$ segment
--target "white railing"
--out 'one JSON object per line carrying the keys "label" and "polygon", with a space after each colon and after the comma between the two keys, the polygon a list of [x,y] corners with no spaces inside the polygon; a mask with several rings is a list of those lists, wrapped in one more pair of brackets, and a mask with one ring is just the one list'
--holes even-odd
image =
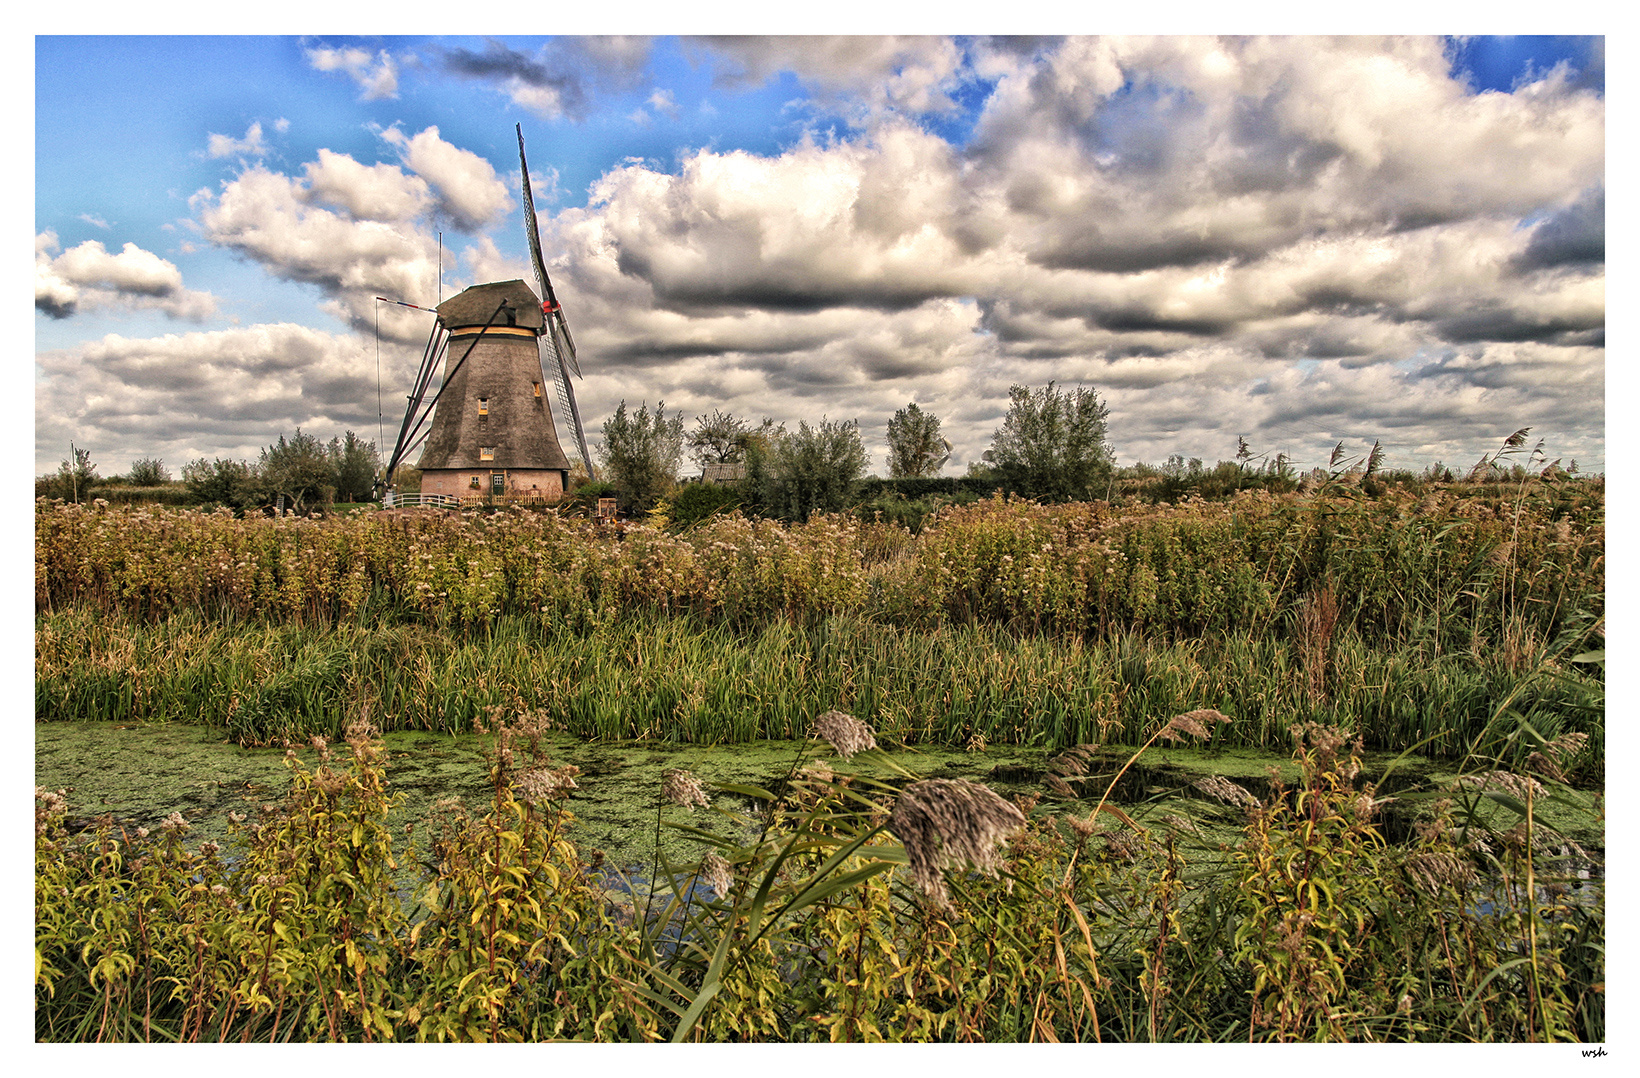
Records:
{"label": "white railing", "polygon": [[427,508],[450,509],[460,508],[458,498],[440,494],[400,493],[390,491],[383,494],[383,508]]}

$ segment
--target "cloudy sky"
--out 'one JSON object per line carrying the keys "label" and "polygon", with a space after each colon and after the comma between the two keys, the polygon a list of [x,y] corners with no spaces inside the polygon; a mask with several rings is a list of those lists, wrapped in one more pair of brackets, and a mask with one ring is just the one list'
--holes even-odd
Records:
{"label": "cloudy sky", "polygon": [[909,401],[941,417],[960,475],[1002,422],[1010,384],[1093,386],[1107,403],[1118,462],[1232,458],[1240,436],[1256,451],[1322,465],[1336,442],[1359,454],[1381,440],[1391,467],[1465,466],[1525,425],[1552,456],[1605,468],[1605,64],[1602,38],[638,38],[42,37],[35,39],[35,473],[54,470],[74,441],[109,475],[142,458],[246,457],[296,427],[328,439],[348,429],[391,443],[431,317],[375,297],[431,306],[473,283],[529,277],[513,125],[523,124],[544,249],[586,372],[577,389],[591,441],[620,401],[783,421],[858,420],[874,471],[886,475],[884,426]]}

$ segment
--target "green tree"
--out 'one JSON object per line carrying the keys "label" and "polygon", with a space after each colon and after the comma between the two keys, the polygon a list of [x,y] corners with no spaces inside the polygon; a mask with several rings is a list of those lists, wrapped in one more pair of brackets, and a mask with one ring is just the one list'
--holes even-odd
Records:
{"label": "green tree", "polygon": [[749,449],[758,444],[765,443],[780,430],[771,418],[765,417],[759,426],[751,427],[746,421],[724,412],[714,410],[711,416],[698,416],[696,426],[688,433],[687,444],[691,457],[702,467],[715,463],[734,463],[743,461]]}
{"label": "green tree", "polygon": [[253,469],[247,462],[218,458],[210,461],[200,458],[183,465],[181,476],[190,493],[202,503],[216,503],[233,507],[242,507],[255,501]]}
{"label": "green tree", "polygon": [[171,477],[162,460],[157,458],[144,458],[133,462],[129,472],[129,478],[132,485],[146,487],[163,485],[169,482]]}
{"label": "green tree", "polygon": [[800,421],[798,431],[772,438],[768,450],[756,449],[748,456],[749,476],[764,512],[788,520],[805,521],[814,512],[833,512],[846,508],[852,487],[865,470],[866,458],[856,421],[834,422],[823,419],[816,428]]}
{"label": "green tree", "polygon": [[332,484],[335,488],[337,499],[344,502],[362,502],[370,500],[380,463],[375,442],[358,438],[350,429],[343,439],[333,439],[328,448],[332,471]]}
{"label": "green tree", "polygon": [[665,416],[663,400],[651,414],[645,405],[629,416],[624,399],[614,415],[604,423],[601,459],[611,479],[627,497],[631,508],[647,510],[674,488],[682,458],[684,436],[682,415]]}
{"label": "green tree", "polygon": [[709,464],[735,462],[743,457],[745,450],[745,437],[749,430],[745,421],[727,413],[715,410],[710,416],[699,416],[695,426],[688,434],[687,444],[692,458],[703,467]]}
{"label": "green tree", "polygon": [[58,496],[71,501],[82,501],[87,498],[89,489],[99,478],[96,473],[96,466],[90,461],[90,450],[74,448],[71,444],[71,452],[74,458],[73,462],[63,461],[58,470]]}
{"label": "green tree", "polygon": [[1046,388],[1034,391],[1018,385],[1010,387],[1011,408],[993,438],[990,459],[1009,488],[1027,496],[1062,501],[1089,499],[1112,476],[1113,454],[1106,440],[1108,408],[1100,402],[1093,388],[1079,388],[1061,393],[1051,381]]}
{"label": "green tree", "polygon": [[316,437],[302,433],[299,427],[288,441],[282,434],[276,443],[261,451],[257,471],[260,489],[269,501],[283,495],[287,502],[286,508],[300,512],[305,507],[332,500],[335,494],[334,475],[329,448]]}
{"label": "green tree", "polygon": [[940,435],[940,419],[933,414],[922,411],[917,404],[911,403],[905,408],[898,410],[888,424],[886,433],[889,449],[888,461],[890,476],[894,478],[919,477],[937,475],[951,451],[951,443]]}

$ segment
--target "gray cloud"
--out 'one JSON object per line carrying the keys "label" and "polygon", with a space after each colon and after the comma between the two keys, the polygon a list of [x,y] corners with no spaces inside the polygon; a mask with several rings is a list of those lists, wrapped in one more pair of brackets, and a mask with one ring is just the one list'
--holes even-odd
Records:
{"label": "gray cloud", "polygon": [[488,40],[482,53],[458,47],[441,50],[442,67],[453,74],[496,84],[515,103],[546,119],[564,116],[573,120],[584,120],[598,90],[637,88],[650,50],[648,39],[639,37],[556,37],[532,55],[497,40]]}
{"label": "gray cloud", "polygon": [[1545,220],[1534,229],[1531,240],[1516,262],[1524,271],[1572,264],[1605,263],[1605,210],[1604,183],[1585,191],[1569,206]]}
{"label": "gray cloud", "polygon": [[215,312],[215,300],[210,294],[184,288],[181,273],[174,264],[127,241],[118,254],[109,252],[100,241],[88,240],[54,257],[51,253],[59,246],[56,234],[49,231],[36,236],[35,277],[35,308],[55,319],[67,319],[86,308],[111,307],[159,309],[171,317],[199,321]]}
{"label": "gray cloud", "polygon": [[693,38],[691,43],[712,53],[718,62],[713,76],[718,85],[730,87],[761,83],[781,72],[790,71],[812,87],[822,108],[841,109],[859,118],[888,109],[912,115],[946,114],[957,107],[951,95],[970,73],[966,70],[962,53],[954,41],[936,36],[833,36],[732,36]]}

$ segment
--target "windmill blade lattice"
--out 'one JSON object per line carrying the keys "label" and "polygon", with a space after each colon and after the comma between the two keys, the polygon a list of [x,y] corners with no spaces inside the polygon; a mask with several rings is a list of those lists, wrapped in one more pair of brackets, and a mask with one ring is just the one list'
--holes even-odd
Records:
{"label": "windmill blade lattice", "polygon": [[521,124],[516,127],[519,146],[522,193],[527,238],[539,293],[542,300],[547,330],[540,339],[544,373],[551,366],[560,412],[565,424],[573,430],[582,461],[590,478],[596,480],[597,476],[586,442],[570,376],[581,376],[574,343],[561,307],[557,301],[542,256],[538,227],[529,180]]}

